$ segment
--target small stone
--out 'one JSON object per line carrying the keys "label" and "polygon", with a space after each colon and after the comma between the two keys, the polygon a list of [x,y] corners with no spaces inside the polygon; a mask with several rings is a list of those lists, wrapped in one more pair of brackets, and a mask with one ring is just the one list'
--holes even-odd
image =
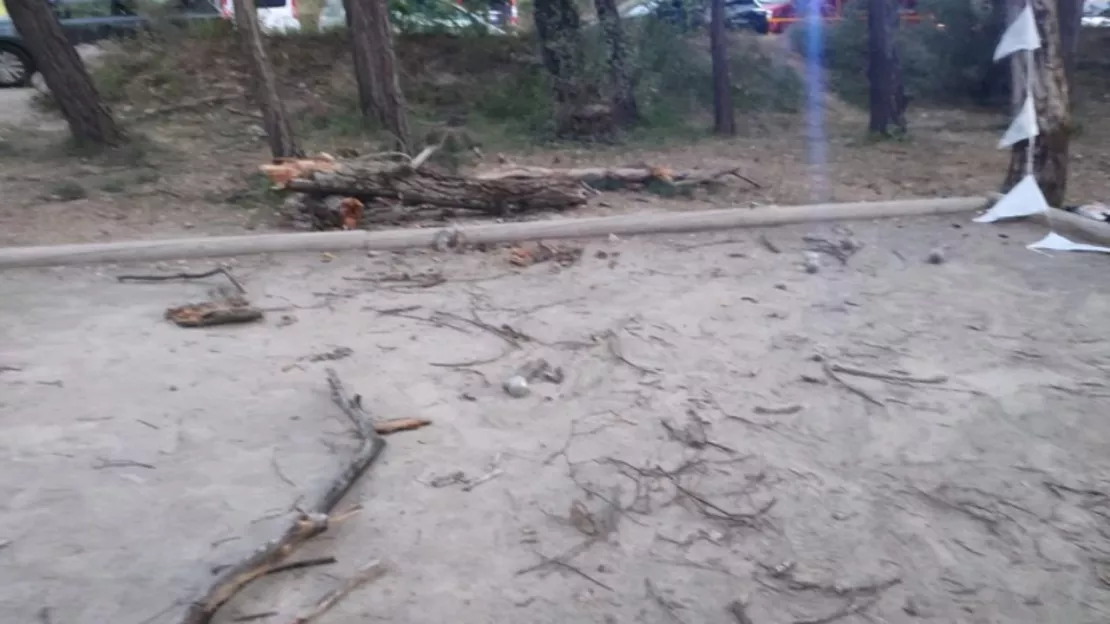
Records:
{"label": "small stone", "polygon": [[947,260],[943,250],[940,248],[933,248],[928,254],[926,260],[930,264],[937,265],[942,264]]}
{"label": "small stone", "polygon": [[816,274],[820,269],[820,258],[818,254],[814,252],[806,252],[804,256],[803,267],[806,273],[811,274]]}
{"label": "small stone", "polygon": [[785,291],[788,289],[786,284],[781,282],[775,284],[774,287],[775,288],[779,290]]}
{"label": "small stone", "polygon": [[507,379],[503,384],[503,388],[508,395],[515,398],[522,398],[531,393],[527,379],[520,375],[515,375]]}
{"label": "small stone", "polygon": [[857,241],[850,237],[841,238],[838,243],[841,250],[850,252],[858,250],[860,248],[860,244]]}
{"label": "small stone", "polygon": [[617,243],[621,240],[616,234],[610,233],[608,236],[608,241],[611,243]]}
{"label": "small stone", "polygon": [[366,257],[371,258],[375,258],[380,256],[382,252],[372,250],[366,252]]}
{"label": "small stone", "polygon": [[452,236],[450,232],[444,230],[437,233],[433,241],[433,248],[439,252],[446,252],[451,246],[452,240]]}

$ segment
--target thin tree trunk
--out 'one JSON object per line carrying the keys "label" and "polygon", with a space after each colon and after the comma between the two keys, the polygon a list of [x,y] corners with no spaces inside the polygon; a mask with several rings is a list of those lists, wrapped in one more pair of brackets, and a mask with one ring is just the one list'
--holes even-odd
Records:
{"label": "thin tree trunk", "polygon": [[259,107],[273,158],[300,156],[301,153],[297,145],[289,119],[278,91],[277,78],[265,49],[257,16],[254,0],[234,0],[235,19],[242,47],[251,64],[253,96]]}
{"label": "thin tree trunk", "polygon": [[869,76],[870,90],[870,111],[869,128],[870,132],[886,136],[905,133],[907,128],[905,114],[907,102],[902,81],[900,63],[896,48],[896,33],[899,21],[898,7],[890,0],[869,0],[868,11]]}
{"label": "thin tree trunk", "polygon": [[361,111],[364,117],[377,121],[393,136],[397,149],[408,154],[412,147],[411,133],[408,122],[405,99],[400,85],[387,0],[347,0],[349,29],[355,63]]}
{"label": "thin tree trunk", "polygon": [[714,121],[714,133],[724,136],[736,135],[736,125],[732,97],[732,87],[729,72],[727,44],[727,36],[724,12],[724,0],[712,0],[711,8],[710,41],[713,79]]}
{"label": "thin tree trunk", "polygon": [[[1033,151],[1033,168],[1036,179],[1049,205],[1060,207],[1064,205],[1066,190],[1071,123],[1069,109],[1069,90],[1061,46],[1056,0],[1031,0],[1042,48],[1034,52],[1033,79],[1033,92],[1040,136],[1035,137]],[[1013,145],[1010,162],[1002,188],[1005,193],[1025,176],[1029,140]],[[1023,72],[1021,81],[1016,74],[1012,85],[1024,93],[1026,86]],[[1015,18],[1021,7],[1011,5],[1011,20]],[[1025,52],[1021,52],[1022,59],[1024,63]]]}
{"label": "thin tree trunk", "polygon": [[1075,61],[1078,50],[1078,44],[1081,31],[1081,24],[1083,12],[1083,0],[1058,0],[1058,16],[1060,28],[1061,54],[1069,82],[1069,87],[1074,85],[1073,81]]}
{"label": "thin tree trunk", "polygon": [[534,16],[536,31],[541,44],[543,64],[553,79],[554,98],[561,115],[579,106],[583,95],[580,83],[583,57],[580,29],[580,17],[577,9],[572,0],[535,0],[534,5]]}
{"label": "thin tree trunk", "polygon": [[116,146],[127,142],[127,137],[100,96],[83,62],[67,38],[50,5],[44,0],[1,0],[6,5],[11,21],[22,38],[69,126],[72,136],[77,143],[104,146]]}
{"label": "thin tree trunk", "polygon": [[628,66],[628,48],[616,2],[616,0],[595,0],[596,11],[609,48],[608,62],[614,92],[613,99],[614,116],[617,123],[623,126],[631,126],[638,122],[641,118],[634,92],[634,84]]}

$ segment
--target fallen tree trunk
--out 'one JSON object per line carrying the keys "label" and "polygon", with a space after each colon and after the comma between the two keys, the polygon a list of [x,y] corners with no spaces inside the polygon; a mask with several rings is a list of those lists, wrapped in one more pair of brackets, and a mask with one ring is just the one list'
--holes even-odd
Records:
{"label": "fallen tree trunk", "polygon": [[[431,247],[446,233],[469,244],[483,244],[621,235],[676,233],[833,221],[951,214],[988,208],[992,200],[985,197],[946,198],[790,206],[767,206],[756,209],[744,208],[673,213],[656,213],[483,225],[458,228],[428,228],[371,232],[348,231],[217,237],[186,239],[0,248],[0,269],[85,264],[104,262],[137,262],[286,252],[334,251],[354,249],[388,251]],[[1085,220],[1097,226],[1110,227],[1092,220]]]}
{"label": "fallen tree trunk", "polygon": [[762,187],[758,183],[740,174],[738,167],[710,170],[672,171],[668,168],[643,166],[635,167],[595,167],[558,169],[530,166],[515,166],[475,174],[474,178],[480,180],[572,180],[600,188],[611,188],[637,184],[647,184],[656,182],[678,186],[684,186],[713,183],[725,177],[735,176],[758,188]]}
{"label": "fallen tree trunk", "polygon": [[315,196],[335,195],[359,198],[363,200],[392,199],[407,205],[430,205],[483,212],[500,215],[541,210],[561,210],[585,204],[591,192],[579,182],[571,178],[519,177],[515,178],[485,179],[465,177],[416,168],[408,164],[384,166],[377,164],[340,164],[330,171],[315,171],[307,177],[290,180],[284,187],[289,190]]}

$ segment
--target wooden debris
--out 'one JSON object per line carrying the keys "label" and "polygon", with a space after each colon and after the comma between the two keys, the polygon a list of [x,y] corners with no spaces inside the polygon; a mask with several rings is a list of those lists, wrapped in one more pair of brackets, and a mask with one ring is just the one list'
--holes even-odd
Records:
{"label": "wooden debris", "polygon": [[252,322],[263,318],[263,312],[259,309],[252,306],[246,298],[240,296],[224,298],[220,300],[192,303],[167,309],[163,317],[182,327],[192,328]]}
{"label": "wooden debris", "polygon": [[233,276],[229,270],[223,267],[219,267],[208,271],[193,273],[183,272],[174,274],[156,275],[121,275],[117,276],[117,281],[122,282],[138,281],[139,282],[154,282],[176,280],[188,280],[201,279],[221,274],[227,278],[240,294],[245,294],[246,290],[238,280]]}
{"label": "wooden debris", "polygon": [[326,370],[333,401],[354,425],[361,440],[360,448],[307,510],[301,510],[281,537],[266,544],[249,555],[242,561],[229,567],[219,575],[201,597],[190,604],[179,624],[209,624],[219,609],[247,585],[278,567],[301,546],[310,539],[326,531],[333,523],[349,517],[350,513],[332,517],[332,511],[353,485],[378,457],[386,444],[384,439],[375,432],[373,419],[362,408],[360,395],[350,395],[333,369]]}
{"label": "wooden debris", "polygon": [[383,421],[378,421],[374,423],[374,431],[380,435],[388,435],[394,433],[418,429],[430,425],[431,421],[426,419],[416,418],[400,418]]}
{"label": "wooden debris", "polygon": [[520,267],[526,267],[543,262],[552,261],[563,267],[567,267],[576,263],[581,257],[583,250],[579,247],[552,245],[539,242],[532,244],[524,244],[512,247],[510,251],[509,260],[510,264]]}

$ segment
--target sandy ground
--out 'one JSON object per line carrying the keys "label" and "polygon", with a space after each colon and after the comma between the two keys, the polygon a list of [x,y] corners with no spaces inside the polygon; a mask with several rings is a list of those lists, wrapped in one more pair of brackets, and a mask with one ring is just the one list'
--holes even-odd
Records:
{"label": "sandy ground", "polygon": [[[184,266],[76,268],[7,272],[0,281],[0,545],[0,606],[9,622],[160,624],[172,622],[221,567],[279,532],[292,505],[323,488],[354,445],[348,427],[327,394],[323,369],[333,366],[376,416],[431,418],[433,426],[392,436],[384,456],[348,499],[365,509],[304,549],[299,556],[336,555],[339,564],[271,576],[228,604],[217,621],[276,610],[258,622],[284,623],[373,557],[390,562],[388,576],[354,593],[318,622],[738,622],[725,606],[740,599],[754,624],[819,622],[1104,623],[1110,618],[1110,428],[1101,409],[1109,396],[1110,348],[1104,340],[1110,297],[1092,286],[1105,280],[1106,258],[1076,254],[1049,257],[1023,249],[1043,233],[1032,226],[971,226],[963,218],[767,229],[778,255],[750,232],[589,242],[578,264],[512,270],[502,250],[487,253],[294,256],[240,259],[234,269],[258,304],[271,310],[260,325],[183,330],[162,320],[164,307],[202,298],[212,283],[119,284],[114,275]],[[864,245],[844,266],[828,256],[818,274],[799,268],[804,236],[853,237]],[[565,371],[562,384],[538,383],[527,398],[511,399],[499,386],[521,363],[539,356]],[[918,377],[945,375],[938,383],[883,381],[842,373],[832,380],[822,362]],[[423,484],[455,470],[476,478],[497,458],[503,475],[469,490]],[[433,288],[359,279],[438,270],[448,281]],[[571,559],[519,573],[588,540],[612,516],[617,526]],[[695,449],[668,433],[663,421],[697,432],[689,419],[701,421],[708,444]],[[519,348],[461,318],[519,330]],[[947,247],[947,263],[928,265],[923,258],[937,244]],[[610,499],[617,488],[619,513],[587,489]]]}

